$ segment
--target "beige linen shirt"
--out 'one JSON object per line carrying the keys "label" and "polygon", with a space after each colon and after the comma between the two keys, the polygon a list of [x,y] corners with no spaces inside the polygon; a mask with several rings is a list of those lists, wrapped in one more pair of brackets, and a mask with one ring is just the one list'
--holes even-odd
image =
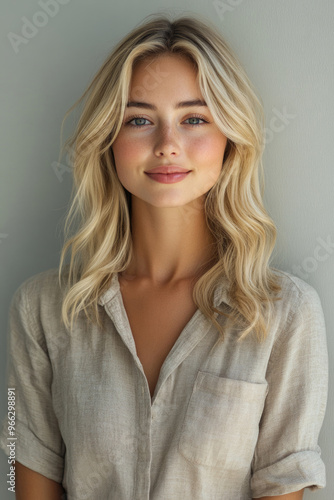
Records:
{"label": "beige linen shirt", "polygon": [[[275,271],[281,276],[282,300],[275,303],[275,313],[267,339],[260,345],[253,334],[237,345],[238,332],[233,328],[225,329],[225,341],[219,342],[219,332],[198,309],[183,330],[163,363],[153,399],[138,355],[122,299],[117,273],[113,275],[109,289],[100,297],[99,302],[105,331],[88,324],[81,313],[70,336],[61,322],[61,295],[57,279],[57,268],[30,277],[17,289],[12,299],[9,320],[7,383],[16,392],[16,460],[51,479],[62,483],[70,500],[243,500],[284,494],[308,487],[325,488],[326,478],[318,440],[326,409],[328,388],[328,357],[324,318],[318,294],[309,284],[291,274]],[[231,303],[226,282],[222,281],[215,293],[215,305],[228,312]],[[3,420],[0,447],[9,455],[8,417]],[[225,317],[217,316],[220,325],[226,323]]]}

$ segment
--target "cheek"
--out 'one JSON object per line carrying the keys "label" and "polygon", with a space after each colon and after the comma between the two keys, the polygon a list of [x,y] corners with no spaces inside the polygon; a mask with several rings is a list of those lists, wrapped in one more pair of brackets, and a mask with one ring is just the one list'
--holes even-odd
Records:
{"label": "cheek", "polygon": [[203,191],[207,192],[215,184],[218,179],[222,169],[223,159],[227,141],[226,137],[220,134],[215,135],[211,134],[206,137],[194,142],[192,150],[194,161],[199,167],[199,173],[201,180],[201,184]]}
{"label": "cheek", "polygon": [[216,163],[220,164],[222,161],[227,140],[225,136],[219,135],[213,135],[211,134],[205,137],[198,138],[191,142],[190,146],[193,156],[197,157],[200,162],[211,163]]}
{"label": "cheek", "polygon": [[143,145],[142,141],[140,141],[124,137],[119,137],[113,142],[112,148],[116,164],[116,168],[118,167],[120,168],[124,166],[130,166],[135,163],[142,154],[143,150]]}

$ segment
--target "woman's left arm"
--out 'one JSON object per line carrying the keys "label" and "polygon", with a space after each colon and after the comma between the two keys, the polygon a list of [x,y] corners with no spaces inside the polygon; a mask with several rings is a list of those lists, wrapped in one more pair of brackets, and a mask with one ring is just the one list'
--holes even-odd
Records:
{"label": "woman's left arm", "polygon": [[[281,327],[269,359],[266,375],[269,388],[259,426],[259,433],[251,468],[251,494],[253,499],[303,499],[303,488],[318,489],[326,486],[325,464],[321,458],[321,450],[318,444],[318,439],[326,408],[328,389],[328,355],[324,317],[318,293],[309,285],[294,276],[291,280],[298,286],[294,289],[291,285],[290,296],[291,310],[288,310],[289,322]],[[289,306],[285,303],[281,308]]]}
{"label": "woman's left arm", "polygon": [[255,500],[301,500],[303,499],[304,487],[302,490],[295,492],[283,495],[277,496],[271,497],[273,496],[267,497],[269,496],[258,498],[260,499],[252,499]]}

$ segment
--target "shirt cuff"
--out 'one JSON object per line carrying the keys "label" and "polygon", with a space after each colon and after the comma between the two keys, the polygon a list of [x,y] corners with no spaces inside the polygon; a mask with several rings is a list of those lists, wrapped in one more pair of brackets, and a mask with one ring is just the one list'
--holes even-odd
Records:
{"label": "shirt cuff", "polygon": [[57,453],[46,446],[23,424],[16,421],[15,426],[15,439],[8,437],[3,430],[0,437],[0,447],[8,457],[10,453],[9,443],[13,443],[15,446],[15,461],[19,462],[23,465],[59,483],[62,483],[64,470],[64,457],[57,454]]}
{"label": "shirt cuff", "polygon": [[297,452],[292,454],[277,462],[267,467],[254,472],[251,479],[251,489],[253,498],[260,498],[264,496],[268,496],[283,495],[288,493],[295,492],[307,487],[313,490],[326,487],[326,473],[324,463],[320,457],[320,447],[319,452],[310,450]]}

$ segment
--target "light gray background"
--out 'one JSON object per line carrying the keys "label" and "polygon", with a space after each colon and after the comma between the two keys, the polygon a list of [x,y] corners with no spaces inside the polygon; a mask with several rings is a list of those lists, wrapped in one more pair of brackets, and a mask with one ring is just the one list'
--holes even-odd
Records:
{"label": "light gray background", "polygon": [[[330,385],[333,375],[333,342],[334,310],[333,306],[334,236],[333,166],[334,148],[333,132],[334,100],[333,50],[334,46],[334,1],[278,0],[175,0],[171,1],[151,0],[113,2],[105,0],[56,0],[60,12],[55,15],[40,16],[42,0],[2,0],[1,32],[1,59],[3,86],[1,106],[1,181],[0,185],[1,215],[0,225],[1,293],[1,367],[0,418],[6,416],[7,390],[5,384],[7,312],[11,296],[22,281],[38,272],[58,266],[62,239],[62,222],[69,199],[71,184],[65,158],[58,166],[61,121],[66,111],[83,92],[115,43],[149,13],[170,12],[175,15],[201,13],[214,22],[241,60],[263,101],[267,122],[266,145],[264,160],[266,175],[265,205],[278,227],[278,237],[273,264],[302,278],[316,288],[321,298],[326,320],[330,361]],[[333,395],[330,393],[320,444],[327,471],[327,487],[314,493],[307,490],[304,498],[334,499],[333,458]],[[15,497],[7,489],[8,466],[5,455],[0,451],[0,497],[4,500]],[[21,36],[26,21],[41,25],[14,48],[8,37],[9,32]],[[64,135],[65,139],[74,121],[70,119]],[[277,117],[285,111],[290,116],[283,121]]]}

